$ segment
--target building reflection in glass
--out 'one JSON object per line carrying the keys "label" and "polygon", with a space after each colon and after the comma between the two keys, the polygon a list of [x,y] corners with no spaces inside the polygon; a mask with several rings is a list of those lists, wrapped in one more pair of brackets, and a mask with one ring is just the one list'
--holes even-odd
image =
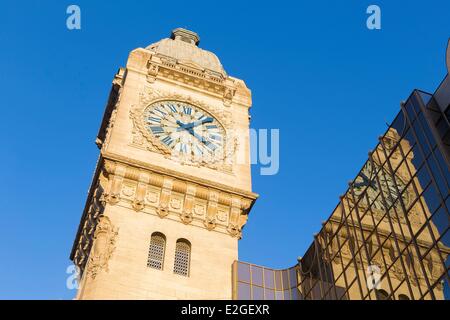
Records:
{"label": "building reflection in glass", "polygon": [[[389,299],[398,300],[421,299],[449,299],[449,255],[450,251],[449,216],[450,200],[449,196],[450,176],[448,164],[448,147],[445,143],[445,137],[449,135],[449,119],[436,107],[431,95],[416,90],[411,95],[385,134],[379,139],[379,143],[369,155],[367,161],[349,187],[330,217],[325,223],[304,256],[295,267],[285,270],[276,271],[239,262],[235,263],[234,298],[241,299],[351,299],[366,300]],[[272,282],[272,274],[279,274],[289,287],[278,286],[278,282]],[[268,284],[260,274],[270,273]]]}

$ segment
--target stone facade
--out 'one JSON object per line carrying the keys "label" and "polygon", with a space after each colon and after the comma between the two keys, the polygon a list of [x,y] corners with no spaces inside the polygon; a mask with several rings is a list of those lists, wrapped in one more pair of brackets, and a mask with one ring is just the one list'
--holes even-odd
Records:
{"label": "stone facade", "polygon": [[[164,39],[144,49],[138,48],[130,53],[126,68],[121,68],[115,76],[109,100],[96,142],[100,149],[100,155],[71,256],[83,275],[77,299],[230,299],[232,294],[231,283],[232,264],[238,257],[238,242],[252,206],[258,195],[252,192],[249,153],[249,109],[251,105],[251,94],[243,81],[227,75],[217,57],[212,53],[198,48],[199,36],[190,31],[176,28],[170,39]],[[180,160],[145,127],[142,116],[145,108],[153,103],[170,100],[188,103],[212,115],[224,128],[227,142],[222,158],[206,163]],[[164,264],[161,271],[146,267],[151,236],[155,231],[166,236]],[[175,245],[178,239],[187,239],[191,246],[188,277],[173,273]]]}

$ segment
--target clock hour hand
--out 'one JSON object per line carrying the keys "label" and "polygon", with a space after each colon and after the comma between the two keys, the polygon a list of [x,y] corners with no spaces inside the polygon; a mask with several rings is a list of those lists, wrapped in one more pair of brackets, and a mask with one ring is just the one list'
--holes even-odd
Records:
{"label": "clock hour hand", "polygon": [[181,120],[176,120],[176,122],[179,126],[179,128],[177,128],[177,131],[187,130],[190,128],[186,127],[189,125],[187,124],[186,124],[180,121]]}
{"label": "clock hour hand", "polygon": [[370,187],[375,191],[377,191],[377,187],[375,182],[373,181],[364,181],[362,182],[355,182],[353,185],[353,187],[358,188],[366,187],[366,186]]}
{"label": "clock hour hand", "polygon": [[355,181],[354,186],[358,188],[366,186],[370,184],[370,182],[367,176],[362,172],[360,172],[359,177],[364,181],[358,182]]}
{"label": "clock hour hand", "polygon": [[360,175],[364,181],[365,182],[367,183],[371,180],[364,174],[366,173],[361,172]]}
{"label": "clock hour hand", "polygon": [[360,176],[363,180],[363,183],[362,181],[361,185],[365,185],[369,186],[376,191],[377,189],[376,182],[368,178],[366,174],[362,172],[361,171]]}
{"label": "clock hour hand", "polygon": [[176,122],[180,127],[184,127],[187,125],[185,124],[179,120],[176,120]]}

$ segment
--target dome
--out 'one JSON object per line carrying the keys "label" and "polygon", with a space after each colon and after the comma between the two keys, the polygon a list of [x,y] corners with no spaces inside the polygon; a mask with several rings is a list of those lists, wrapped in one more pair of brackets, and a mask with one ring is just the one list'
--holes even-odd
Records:
{"label": "dome", "polygon": [[178,28],[173,30],[170,38],[163,39],[146,47],[147,50],[153,51],[158,55],[167,56],[176,59],[179,63],[192,64],[202,69],[207,69],[224,75],[226,74],[217,56],[212,52],[199,48],[198,46],[200,38],[196,33],[182,28]]}

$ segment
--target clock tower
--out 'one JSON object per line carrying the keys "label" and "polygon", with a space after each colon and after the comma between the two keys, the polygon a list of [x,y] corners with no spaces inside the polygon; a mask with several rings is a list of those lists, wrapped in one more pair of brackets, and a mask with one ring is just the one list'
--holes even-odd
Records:
{"label": "clock tower", "polygon": [[232,264],[238,257],[238,242],[252,206],[258,195],[252,193],[249,144],[249,109],[251,105],[251,93],[242,80],[228,76],[216,55],[199,47],[200,36],[191,31],[179,28],[174,30],[170,37],[131,52],[125,68],[120,68],[113,80],[111,92],[96,141],[100,154],[70,257],[81,272],[77,299],[232,299]]}

